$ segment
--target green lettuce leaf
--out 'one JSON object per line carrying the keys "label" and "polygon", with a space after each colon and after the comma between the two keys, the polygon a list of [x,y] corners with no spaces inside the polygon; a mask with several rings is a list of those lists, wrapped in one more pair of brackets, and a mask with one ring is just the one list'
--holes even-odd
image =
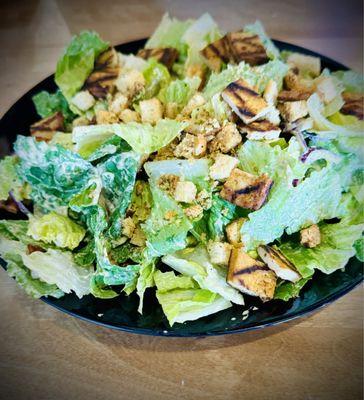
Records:
{"label": "green lettuce leaf", "polygon": [[54,212],[52,212],[39,218],[32,217],[29,222],[28,235],[32,237],[36,240],[42,241],[46,243],[52,243],[61,248],[67,248],[72,250],[78,246],[84,237],[86,232],[84,228],[76,223],[66,216],[60,215]]}
{"label": "green lettuce leaf", "polygon": [[68,101],[81,89],[88,76],[92,72],[96,58],[109,47],[109,43],[102,41],[97,33],[90,31],[83,31],[78,36],[74,36],[69,44],[59,62],[58,60],[55,77],[55,81],[65,97]]}
{"label": "green lettuce leaf", "polygon": [[138,312],[142,314],[143,308],[143,302],[144,296],[146,289],[154,286],[154,279],[155,265],[154,261],[149,261],[151,262],[145,262],[145,263],[141,265],[139,277],[138,276],[136,287],[137,293],[139,297],[139,303]]}
{"label": "green lettuce leaf", "polygon": [[307,248],[295,242],[287,242],[280,245],[279,248],[282,252],[295,266],[304,279],[311,276],[316,269],[328,274],[345,267],[350,258],[356,254],[355,250],[353,246],[356,240],[360,239],[364,228],[364,224],[351,225],[348,221],[343,220],[335,224],[328,224],[324,223],[320,224],[321,244],[314,248]]}
{"label": "green lettuce leaf", "polygon": [[172,327],[176,323],[183,323],[186,321],[196,320],[205,316],[213,314],[231,307],[231,303],[227,300],[220,296],[207,290],[201,289],[178,289],[165,292],[157,290],[156,295],[158,300],[162,307],[163,311]]}
{"label": "green lettuce leaf", "polygon": [[357,257],[359,261],[364,262],[364,237],[362,236],[361,238],[356,240],[353,245],[356,252],[356,257]]}
{"label": "green lettuce leaf", "polygon": [[58,144],[64,148],[68,150],[73,151],[74,149],[74,144],[72,140],[72,133],[55,132],[54,136],[52,138],[49,142],[50,145],[56,145]]}
{"label": "green lettuce leaf", "polygon": [[50,116],[58,111],[62,113],[66,123],[70,123],[76,116],[70,109],[67,101],[60,90],[58,90],[54,93],[50,93],[46,91],[42,91],[38,93],[34,96],[32,98],[34,104],[37,112],[40,117],[45,118]]}
{"label": "green lettuce leaf", "polygon": [[115,263],[119,265],[131,261],[138,264],[142,263],[144,259],[143,251],[144,250],[140,247],[135,246],[128,242],[124,244],[116,247],[110,250],[110,257]]}
{"label": "green lettuce leaf", "polygon": [[143,71],[143,75],[145,79],[145,86],[144,90],[140,96],[144,99],[149,99],[155,96],[164,88],[168,85],[171,79],[168,69],[163,64],[159,63],[153,58],[148,59],[146,66]]}
{"label": "green lettuce leaf", "polygon": [[292,283],[294,282],[281,281],[281,283],[277,285],[274,295],[274,299],[277,299],[285,301],[289,301],[290,299],[298,297],[301,290],[305,285],[311,278],[309,276],[308,278],[303,278],[298,281],[299,282]]}
{"label": "green lettuce leaf", "polygon": [[163,262],[183,275],[189,276],[195,280],[202,289],[206,289],[221,296],[227,300],[237,304],[244,304],[243,296],[226,282],[227,270],[211,264],[206,248],[203,246],[199,246],[194,248],[188,248],[171,254],[165,255],[162,259]]}
{"label": "green lettuce leaf", "polygon": [[160,101],[164,104],[172,103],[176,103],[179,107],[179,111],[186,105],[189,100],[195,93],[197,91],[202,79],[198,77],[189,78],[179,79],[172,81],[169,85],[165,87],[159,92],[158,97]]}
{"label": "green lettuce leaf", "polygon": [[332,75],[339,79],[342,83],[344,86],[345,91],[349,92],[358,93],[364,93],[364,82],[363,75],[362,75],[351,70],[344,71],[340,70],[342,71],[336,71],[332,73]]}
{"label": "green lettuce leaf", "polygon": [[161,293],[170,291],[176,289],[192,289],[196,287],[196,285],[191,277],[182,275],[177,275],[172,271],[166,272],[164,273],[158,270],[156,270],[154,274],[154,281],[158,291]]}
{"label": "green lettuce leaf", "polygon": [[95,245],[94,240],[89,240],[85,246],[80,249],[73,252],[74,257],[74,261],[80,266],[83,267],[87,267],[94,264],[96,258],[95,253]]}
{"label": "green lettuce leaf", "polygon": [[4,159],[0,160],[0,200],[6,200],[11,190],[15,197],[19,200],[23,198],[23,185],[20,181],[17,174],[16,168],[18,164],[18,159],[14,156],[6,156]]}

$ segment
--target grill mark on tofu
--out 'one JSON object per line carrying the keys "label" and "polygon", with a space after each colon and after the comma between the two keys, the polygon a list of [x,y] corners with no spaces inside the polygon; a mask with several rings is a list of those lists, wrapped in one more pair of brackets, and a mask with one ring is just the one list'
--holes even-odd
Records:
{"label": "grill mark on tofu", "polygon": [[312,92],[310,91],[300,91],[293,89],[291,90],[282,90],[278,95],[277,101],[281,102],[294,101],[306,100],[311,96]]}
{"label": "grill mark on tofu", "polygon": [[269,121],[267,120],[262,120],[260,121],[254,121],[247,125],[243,124],[239,124],[238,126],[239,130],[243,133],[258,132],[263,132],[261,133],[268,132],[274,130],[280,130],[280,128]]}
{"label": "grill mark on tofu", "polygon": [[170,47],[165,47],[167,48],[161,48],[141,49],[136,55],[144,59],[154,58],[159,62],[163,64],[169,69],[173,66],[174,63],[177,59],[179,55],[178,51],[174,48]]}
{"label": "grill mark on tofu", "polygon": [[364,119],[364,99],[363,95],[354,93],[348,93],[344,92],[343,95],[344,104],[340,111],[344,114],[346,115],[350,115],[355,116],[359,119],[362,120]]}
{"label": "grill mark on tofu", "polygon": [[252,65],[259,65],[265,63],[269,60],[265,49],[258,35],[251,34],[241,31],[237,31],[239,32],[234,32],[227,35],[233,59],[237,63],[244,61]]}
{"label": "grill mark on tofu", "polygon": [[258,185],[253,185],[246,187],[246,188],[235,191],[234,195],[235,199],[238,195],[244,194],[248,194],[255,191],[259,190],[260,186],[260,184],[256,184]]}
{"label": "grill mark on tofu", "polygon": [[52,115],[48,117],[44,118],[30,126],[30,131],[32,136],[36,138],[36,140],[41,141],[50,141],[53,137],[55,132],[59,131],[64,132],[64,118],[62,112],[57,112]]}
{"label": "grill mark on tofu", "polygon": [[255,272],[256,271],[269,271],[269,268],[265,265],[257,264],[244,269],[239,270],[234,272],[233,275],[236,276],[246,274],[251,274]]}

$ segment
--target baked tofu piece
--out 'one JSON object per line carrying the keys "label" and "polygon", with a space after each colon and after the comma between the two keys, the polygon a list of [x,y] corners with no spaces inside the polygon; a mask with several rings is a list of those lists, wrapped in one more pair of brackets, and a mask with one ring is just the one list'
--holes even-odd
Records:
{"label": "baked tofu piece", "polygon": [[210,69],[216,72],[220,71],[223,63],[228,63],[230,60],[230,53],[229,44],[227,36],[226,36],[210,44],[203,49],[200,53],[204,58],[206,63]]}
{"label": "baked tofu piece", "polygon": [[247,219],[245,218],[238,218],[226,226],[225,230],[227,238],[229,243],[235,246],[239,246],[242,245],[241,234],[241,229],[244,223]]}
{"label": "baked tofu piece", "polygon": [[326,104],[330,103],[334,98],[340,94],[340,92],[332,77],[327,76],[329,77],[321,77],[317,78],[316,87],[316,91],[322,101]]}
{"label": "baked tofu piece", "polygon": [[187,181],[178,181],[176,185],[175,191],[174,194],[174,198],[177,202],[190,203],[191,203],[196,199],[197,189],[193,182]]}
{"label": "baked tofu piece", "polygon": [[76,106],[76,107],[82,111],[86,111],[95,105],[95,98],[91,95],[89,91],[85,90],[79,92],[71,99],[71,103]]}
{"label": "baked tofu piece", "polygon": [[247,32],[239,31],[237,32],[232,32],[227,34],[227,36],[232,58],[237,64],[243,61],[253,66],[260,65],[265,63],[269,61],[266,51],[261,40],[258,35]]}
{"label": "baked tofu piece", "polygon": [[271,79],[266,86],[265,91],[264,89],[263,97],[265,100],[269,105],[273,105],[277,102],[278,92],[278,88],[277,83],[273,80]]}
{"label": "baked tofu piece", "polygon": [[255,121],[248,125],[243,124],[239,126],[240,133],[246,133],[248,139],[253,140],[263,140],[261,139],[270,140],[276,139],[279,137],[281,130],[278,126],[273,124],[267,120],[262,120],[258,121]]}
{"label": "baked tofu piece", "polygon": [[296,90],[300,92],[308,92],[313,93],[314,89],[314,82],[312,79],[304,78],[298,74],[298,69],[290,69],[284,78],[284,87],[288,90]]}
{"label": "baked tofu piece", "polygon": [[309,248],[313,248],[317,246],[321,243],[321,236],[319,227],[315,224],[314,224],[309,227],[301,230],[300,233],[300,243],[304,246]]}
{"label": "baked tofu piece", "polygon": [[177,59],[179,55],[177,50],[176,49],[171,47],[166,47],[168,48],[148,48],[142,49],[138,51],[137,56],[147,60],[147,59],[151,58],[155,58],[157,62],[164,64],[170,70]]}
{"label": "baked tofu piece", "polygon": [[210,241],[207,245],[207,249],[210,259],[211,263],[224,266],[228,266],[231,251],[232,247],[229,243],[223,242],[216,242]]}
{"label": "baked tofu piece", "polygon": [[52,115],[48,117],[44,118],[37,122],[31,125],[30,128],[31,136],[35,137],[36,141],[49,141],[54,137],[55,132],[59,131],[64,132],[64,118],[62,112],[57,112]]}
{"label": "baked tofu piece", "polygon": [[215,158],[214,164],[210,167],[209,173],[211,178],[214,180],[222,180],[227,179],[230,175],[233,169],[239,164],[239,160],[237,158],[233,157],[223,154],[217,154]]}
{"label": "baked tofu piece", "polygon": [[236,81],[229,84],[222,92],[222,97],[224,100],[238,116],[242,119],[245,124],[248,124],[264,116],[269,110],[269,105],[247,82],[242,79]]}
{"label": "baked tofu piece", "polygon": [[124,95],[120,93],[117,93],[110,102],[109,105],[108,110],[112,112],[117,115],[118,115],[124,110],[128,107],[128,98]]}
{"label": "baked tofu piece", "polygon": [[286,102],[282,104],[277,105],[284,120],[288,122],[292,122],[304,117],[308,115],[308,112],[307,103],[305,100]]}
{"label": "baked tofu piece", "polygon": [[163,106],[161,102],[156,98],[151,98],[153,99],[144,100],[139,102],[140,112],[142,122],[145,123],[155,124],[156,123],[163,117]]}
{"label": "baked tofu piece", "polygon": [[283,90],[279,92],[278,97],[278,102],[289,102],[306,100],[310,97],[312,93],[311,91],[303,90],[292,89],[290,90]]}
{"label": "baked tofu piece", "polygon": [[285,123],[284,130],[286,132],[294,132],[292,131],[298,132],[302,132],[313,128],[313,120],[310,116],[306,118],[302,118],[292,122]]}
{"label": "baked tofu piece", "polygon": [[266,245],[263,245],[258,247],[257,251],[262,260],[266,263],[271,270],[275,272],[275,273],[279,278],[293,282],[296,282],[301,279],[301,275],[298,272],[293,264],[278,250]]}
{"label": "baked tofu piece", "polygon": [[221,129],[212,140],[209,144],[209,151],[212,152],[220,151],[224,153],[228,153],[236,147],[242,142],[242,138],[235,124],[229,123],[224,126]]}
{"label": "baked tofu piece", "polygon": [[363,95],[356,93],[352,93],[344,92],[343,95],[344,104],[340,111],[344,114],[347,115],[352,115],[357,117],[358,119],[363,120],[364,118],[364,99]]}
{"label": "baked tofu piece", "polygon": [[301,72],[308,72],[314,77],[319,76],[321,69],[321,61],[319,57],[310,56],[298,53],[293,53],[288,56],[287,61],[288,64],[297,69]]}
{"label": "baked tofu piece", "polygon": [[251,257],[240,248],[233,248],[230,255],[229,266],[227,281],[231,286],[246,294],[253,296],[260,297],[264,302],[272,299],[274,295],[277,279],[275,273],[271,270],[262,262]]}
{"label": "baked tofu piece", "polygon": [[225,183],[219,195],[224,199],[239,206],[247,209],[256,210],[260,209],[264,204],[268,196],[270,190],[274,182],[265,174],[258,176],[247,173],[239,169],[235,168]]}

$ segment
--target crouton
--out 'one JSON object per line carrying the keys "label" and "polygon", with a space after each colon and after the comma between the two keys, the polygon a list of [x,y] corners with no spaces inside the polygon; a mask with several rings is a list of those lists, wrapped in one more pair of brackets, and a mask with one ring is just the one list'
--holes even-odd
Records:
{"label": "crouton", "polygon": [[139,122],[141,121],[139,113],[133,110],[129,109],[125,109],[119,113],[119,117],[121,121],[125,123],[134,122]]}
{"label": "crouton", "polygon": [[226,266],[228,265],[232,246],[228,243],[224,242],[216,242],[210,241],[207,245],[207,249],[210,259],[211,263],[219,265]]}
{"label": "crouton", "polygon": [[146,243],[146,238],[144,233],[141,229],[140,227],[136,227],[130,240],[130,243],[136,246],[140,247],[144,247]]}
{"label": "crouton", "polygon": [[247,82],[242,79],[236,81],[229,84],[222,92],[222,97],[224,100],[239,117],[247,124],[248,124],[264,116],[269,110],[268,104]]}
{"label": "crouton", "polygon": [[309,227],[301,230],[300,233],[300,243],[304,246],[309,248],[313,248],[317,246],[321,243],[321,236],[319,227],[315,224],[314,224]]}
{"label": "crouton", "polygon": [[204,135],[200,134],[196,135],[186,134],[181,141],[176,147],[173,152],[175,157],[182,158],[191,158],[203,156],[206,152],[207,145],[207,141]]}
{"label": "crouton", "polygon": [[108,110],[112,112],[116,115],[118,115],[124,110],[128,107],[128,98],[124,95],[120,93],[117,93],[112,100],[109,105]]}
{"label": "crouton", "polygon": [[171,69],[178,57],[178,52],[175,48],[169,47],[165,47],[167,48],[148,48],[140,49],[137,54],[137,56],[147,60],[147,59],[152,58],[156,59],[156,61],[160,63],[165,65],[168,69]]}
{"label": "crouton", "polygon": [[301,275],[298,272],[295,267],[279,250],[269,246],[264,245],[258,247],[257,251],[259,255],[262,259],[268,266],[279,278],[293,282],[296,282],[301,279]]}
{"label": "crouton", "polygon": [[226,226],[225,230],[228,242],[234,246],[238,246],[242,245],[241,236],[241,230],[242,226],[246,220],[246,218],[238,218]]}
{"label": "crouton", "polygon": [[210,143],[208,147],[210,152],[220,151],[224,153],[228,153],[229,152],[236,147],[242,142],[242,138],[235,124],[229,123],[224,126],[221,129]]}
{"label": "crouton", "polygon": [[96,114],[96,120],[97,124],[110,124],[117,123],[119,120],[117,116],[112,112],[105,110],[97,110],[95,114]]}
{"label": "crouton", "polygon": [[206,101],[203,95],[199,93],[195,93],[191,98],[183,109],[182,112],[183,115],[187,116],[191,114],[194,109],[200,107],[205,104]]}
{"label": "crouton", "polygon": [[142,73],[138,70],[132,69],[133,70],[123,71],[116,80],[115,83],[116,86],[119,91],[130,99],[134,97],[137,94],[142,91],[145,85],[145,79]]}
{"label": "crouton", "polygon": [[269,80],[264,91],[263,97],[265,100],[269,105],[273,105],[276,103],[278,94],[278,88],[277,84],[273,79]]}
{"label": "crouton", "polygon": [[173,102],[172,102],[165,104],[165,114],[166,118],[173,119],[175,119],[179,112],[179,108],[177,103]]}
{"label": "crouton", "polygon": [[337,87],[332,77],[320,77],[317,79],[316,86],[316,91],[322,101],[326,104],[330,103],[334,98],[340,94],[340,92]]}
{"label": "crouton", "polygon": [[282,104],[281,103],[278,107],[282,116],[284,120],[288,122],[292,122],[304,117],[308,114],[307,102],[304,100],[299,100],[301,101],[286,102]]}
{"label": "crouton", "polygon": [[122,222],[122,235],[127,236],[125,237],[131,238],[133,234],[136,227],[134,221],[133,223],[133,219],[130,217],[126,217]]}
{"label": "crouton", "polygon": [[267,199],[269,192],[274,182],[266,175],[256,176],[245,172],[239,169],[235,168],[225,183],[219,195],[224,199],[241,207],[253,210],[257,210],[261,208]]}
{"label": "crouton", "polygon": [[184,212],[187,217],[193,219],[197,218],[201,216],[203,212],[203,209],[200,205],[196,204],[198,205],[193,205],[184,209]]}
{"label": "crouton", "polygon": [[314,89],[314,84],[312,79],[303,78],[303,77],[299,75],[295,71],[291,69],[288,72],[284,78],[284,85],[286,89],[290,90],[294,90],[300,92],[306,92],[313,93]]}
{"label": "crouton", "polygon": [[287,63],[293,67],[297,68],[301,72],[306,72],[310,73],[314,77],[319,76],[321,69],[321,61],[319,57],[310,56],[298,53],[291,53],[287,59]]}
{"label": "crouton", "polygon": [[159,177],[159,178],[157,182],[158,186],[172,196],[173,196],[176,190],[177,184],[180,180],[180,177],[176,175],[172,174],[164,174]]}
{"label": "crouton", "polygon": [[341,109],[340,111],[344,114],[347,115],[352,115],[357,117],[358,119],[363,120],[364,118],[364,98],[362,94],[344,92],[343,95],[343,99],[345,103]]}
{"label": "crouton", "polygon": [[194,150],[193,155],[196,157],[201,157],[205,155],[206,154],[207,146],[207,140],[205,136],[201,134],[197,135],[196,134],[194,141]]}
{"label": "crouton", "polygon": [[30,128],[31,135],[38,141],[49,141],[54,137],[55,132],[60,131],[64,131],[64,118],[62,112],[56,112],[50,116],[42,119],[39,121],[31,125]]}
{"label": "crouton", "polygon": [[253,33],[240,31],[236,32],[231,32],[226,35],[228,39],[229,43],[229,47],[231,52],[232,58],[237,64],[244,61],[253,66],[260,65],[265,63],[269,61],[269,59],[264,46],[259,36]]}
{"label": "crouton", "polygon": [[72,125],[73,127],[82,126],[86,126],[91,124],[90,120],[85,117],[81,116],[76,118],[72,121]]}
{"label": "crouton", "polygon": [[152,98],[152,99],[140,101],[139,103],[140,111],[142,122],[147,123],[154,124],[163,117],[163,107],[160,101],[156,98]]}
{"label": "crouton", "polygon": [[191,203],[195,200],[197,192],[197,189],[193,182],[187,181],[178,181],[176,187],[174,194],[174,199],[179,202],[187,203]]}
{"label": "crouton", "polygon": [[253,140],[263,140],[261,139],[270,140],[276,139],[280,136],[281,129],[267,120],[263,120],[259,121],[255,121],[248,125],[243,124],[239,126],[240,133],[246,133],[248,139]]}
{"label": "crouton", "polygon": [[197,194],[196,201],[202,208],[206,210],[212,207],[212,201],[211,192],[210,194],[207,190],[203,189]]}
{"label": "crouton", "polygon": [[210,177],[214,180],[222,180],[227,179],[230,175],[232,170],[239,164],[239,160],[237,158],[222,154],[217,154],[215,158],[214,164],[211,166],[209,171]]}
{"label": "crouton", "polygon": [[89,91],[85,90],[86,91],[81,91],[76,94],[71,100],[71,103],[76,106],[79,110],[84,111],[86,111],[95,105],[95,98],[91,95]]}
{"label": "crouton", "polygon": [[230,285],[242,292],[252,296],[260,297],[264,302],[272,299],[274,295],[276,284],[276,274],[268,268],[265,264],[251,257],[240,248],[233,248],[230,255],[229,266],[227,281]]}

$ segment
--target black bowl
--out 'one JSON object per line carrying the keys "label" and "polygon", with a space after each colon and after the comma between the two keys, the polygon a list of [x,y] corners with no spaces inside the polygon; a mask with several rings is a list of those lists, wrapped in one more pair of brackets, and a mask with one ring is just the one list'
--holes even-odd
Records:
{"label": "black bowl", "polygon": [[[315,311],[341,297],[361,283],[363,279],[362,265],[356,258],[352,258],[346,267],[344,272],[338,271],[330,275],[316,272],[314,278],[304,287],[299,298],[286,302],[278,300],[263,304],[254,297],[245,296],[247,305],[243,307],[236,306],[199,320],[182,324],[176,324],[170,327],[155,297],[153,289],[147,290],[144,302],[144,312],[142,316],[137,312],[138,298],[135,294],[128,296],[122,295],[116,299],[106,300],[97,299],[89,295],[79,300],[74,294],[65,295],[62,299],[42,298],[44,302],[64,312],[84,320],[115,329],[135,333],[159,336],[184,337],[208,336],[242,332],[266,327],[301,317]],[[12,144],[18,134],[29,135],[29,126],[38,119],[37,114],[31,99],[33,95],[42,90],[54,91],[56,86],[52,75],[41,82],[19,99],[2,118],[0,122],[0,143],[4,143],[2,150],[4,154],[10,152]],[[274,41],[280,50],[290,50],[321,57],[323,67],[332,70],[347,70],[348,68],[341,64],[317,53],[294,45],[279,41]],[[126,53],[136,53],[144,44],[146,40],[139,40],[116,46],[117,50]],[[243,310],[251,308],[249,318],[243,319]],[[0,218],[5,218],[10,216],[0,213]],[[5,262],[0,259],[1,264],[5,267]],[[259,308],[253,310],[255,306]]]}

